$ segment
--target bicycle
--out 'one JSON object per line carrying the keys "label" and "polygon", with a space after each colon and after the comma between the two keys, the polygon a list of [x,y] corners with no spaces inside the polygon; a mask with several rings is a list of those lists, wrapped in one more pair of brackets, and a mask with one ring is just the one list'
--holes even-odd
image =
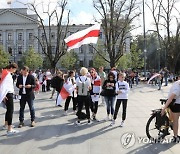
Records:
{"label": "bicycle", "polygon": [[[166,108],[165,113],[162,117],[161,114],[161,110],[163,109],[158,109],[152,110],[152,112],[151,116],[148,120],[146,126],[146,134],[148,138],[152,141],[157,142],[159,142],[165,138],[165,136],[170,135],[169,130],[170,127],[172,131],[173,129],[172,124],[172,120],[170,118],[170,108],[168,108],[170,107]],[[162,105],[166,103],[167,99],[160,99],[160,101]]]}

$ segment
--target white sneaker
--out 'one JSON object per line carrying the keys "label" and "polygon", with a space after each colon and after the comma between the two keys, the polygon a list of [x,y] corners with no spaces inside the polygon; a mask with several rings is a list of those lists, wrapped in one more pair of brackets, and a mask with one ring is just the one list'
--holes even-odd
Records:
{"label": "white sneaker", "polygon": [[120,127],[123,127],[124,125],[124,121],[122,121],[120,125]]}
{"label": "white sneaker", "polygon": [[68,114],[66,110],[64,113],[64,116],[67,116]]}
{"label": "white sneaker", "polygon": [[13,135],[19,133],[19,131],[17,130],[12,129],[11,131],[7,131],[7,136]]}
{"label": "white sneaker", "polygon": [[75,123],[77,126],[81,126],[81,125],[80,121],[76,121]]}
{"label": "white sneaker", "polygon": [[107,121],[109,121],[110,120],[108,115],[104,120]]}
{"label": "white sneaker", "polygon": [[88,125],[91,125],[92,123],[92,121],[90,120],[88,120]]}
{"label": "white sneaker", "polygon": [[[3,125],[2,130],[7,130],[8,129],[8,125]],[[12,125],[12,128],[15,128],[15,125]]]}
{"label": "white sneaker", "polygon": [[115,124],[115,120],[112,120],[111,124],[109,125],[112,126]]}

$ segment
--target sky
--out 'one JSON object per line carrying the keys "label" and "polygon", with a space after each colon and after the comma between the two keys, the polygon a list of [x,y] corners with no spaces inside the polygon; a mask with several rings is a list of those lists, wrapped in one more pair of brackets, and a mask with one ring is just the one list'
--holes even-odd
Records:
{"label": "sky", "polygon": [[[91,24],[95,23],[94,20],[94,16],[96,19],[100,19],[100,15],[97,12],[93,6],[92,1],[94,0],[68,0],[68,5],[67,7],[70,11],[71,9],[70,18],[70,24]],[[47,5],[45,4],[49,4],[49,1],[51,2],[51,7],[49,7],[53,10],[55,6],[55,5],[58,0],[10,0],[11,1],[12,1],[11,5],[7,5],[7,2],[8,0],[0,0],[0,8],[10,8],[8,7],[17,8],[27,7],[22,4],[23,3],[25,3],[34,1],[38,4],[43,1],[46,7]],[[151,16],[149,15],[151,14],[149,10],[145,4],[145,13],[146,31],[149,31],[147,30],[152,29],[152,25],[153,21]],[[135,20],[133,24],[137,25],[135,26],[140,26],[139,28],[133,31],[134,36],[135,35],[139,34],[143,34],[143,22],[142,14],[140,17]],[[176,4],[177,8],[180,8],[180,2]],[[42,11],[42,7],[40,4],[38,10],[41,11]],[[45,16],[42,18],[46,20],[46,16]],[[145,2],[148,2],[150,0],[145,0]],[[67,16],[67,11],[66,14]],[[20,2],[22,3],[19,3]]]}

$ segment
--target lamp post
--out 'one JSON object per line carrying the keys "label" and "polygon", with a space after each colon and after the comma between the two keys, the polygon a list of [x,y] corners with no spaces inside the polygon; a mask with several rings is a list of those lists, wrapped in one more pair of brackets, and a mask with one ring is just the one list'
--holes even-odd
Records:
{"label": "lamp post", "polygon": [[143,27],[144,41],[144,75],[146,79],[146,51],[147,53],[146,46],[146,34],[145,29],[146,31],[145,26],[145,6],[144,2],[145,4],[144,0],[143,1]]}

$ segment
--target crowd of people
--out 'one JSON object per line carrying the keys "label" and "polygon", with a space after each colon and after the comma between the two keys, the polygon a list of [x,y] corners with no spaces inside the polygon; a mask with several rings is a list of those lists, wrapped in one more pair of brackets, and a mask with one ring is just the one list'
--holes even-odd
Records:
{"label": "crowd of people", "polygon": [[[81,119],[87,119],[87,124],[91,125],[92,121],[98,121],[98,109],[100,97],[103,103],[101,104],[106,106],[106,117],[103,119],[106,121],[111,121],[110,125],[113,126],[117,118],[118,112],[122,103],[122,115],[120,125],[122,128],[126,119],[127,106],[128,102],[128,95],[130,88],[132,88],[134,84],[138,85],[140,80],[140,74],[136,71],[119,71],[114,67],[106,74],[103,67],[101,67],[97,70],[93,68],[87,69],[89,68],[82,67],[79,72],[79,73],[74,70],[71,70],[65,73],[57,69],[53,75],[49,70],[44,72],[40,71],[36,72],[34,71],[30,71],[28,67],[24,66],[18,75],[9,78],[10,82],[8,83],[11,88],[5,88],[1,85],[3,85],[3,77],[1,77],[0,86],[1,92],[3,88],[6,90],[6,95],[0,96],[1,100],[5,104],[7,111],[5,115],[5,122],[4,129],[7,129],[7,135],[10,135],[18,133],[18,131],[14,129],[12,123],[13,108],[13,104],[14,82],[19,91],[20,108],[19,111],[19,123],[18,127],[21,128],[24,126],[24,111],[26,103],[28,104],[31,118],[30,126],[35,128],[35,115],[34,102],[35,94],[38,94],[41,90],[44,94],[44,92],[49,91],[53,88],[50,99],[54,97],[55,92],[57,93],[56,98],[56,106],[62,107],[62,102],[59,102],[58,98],[60,94],[64,89],[64,84],[66,83],[70,84],[73,89],[67,96],[65,99],[64,111],[64,115],[67,116],[70,102],[72,99],[73,107],[73,111],[77,117],[76,125],[81,126]],[[149,75],[147,80],[151,80],[151,85],[155,80],[155,84],[162,84],[163,78],[165,79],[165,86],[169,85],[168,84],[168,77],[170,74],[166,68],[157,73]],[[176,104],[180,104],[180,85],[179,80],[175,82],[178,85],[174,91],[172,89],[173,96],[176,100]],[[15,72],[18,68],[16,64],[11,64],[5,69],[9,75]],[[175,128],[174,133],[175,137],[177,137],[177,120],[180,115],[180,109],[177,113],[174,114],[174,118],[175,122],[174,127]],[[164,110],[171,101],[170,96],[169,100],[164,108]],[[84,106],[86,113],[82,112]],[[161,86],[158,87],[161,89]]]}

